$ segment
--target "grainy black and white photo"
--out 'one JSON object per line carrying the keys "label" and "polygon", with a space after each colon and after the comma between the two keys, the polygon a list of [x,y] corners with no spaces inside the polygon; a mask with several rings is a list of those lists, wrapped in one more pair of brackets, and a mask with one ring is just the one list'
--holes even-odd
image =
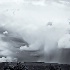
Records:
{"label": "grainy black and white photo", "polygon": [[36,62],[53,63],[66,64],[70,64],[70,0],[0,0],[0,62]]}

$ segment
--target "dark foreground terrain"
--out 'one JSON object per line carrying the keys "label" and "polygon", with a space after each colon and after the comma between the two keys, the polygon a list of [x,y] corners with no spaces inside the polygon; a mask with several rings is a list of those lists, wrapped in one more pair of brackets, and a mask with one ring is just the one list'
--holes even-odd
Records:
{"label": "dark foreground terrain", "polygon": [[36,62],[30,63],[32,62],[23,63],[17,62],[19,63],[11,62],[4,62],[0,63],[0,70],[70,70],[70,65],[66,64],[62,64],[50,63],[39,63],[41,62],[37,63]]}

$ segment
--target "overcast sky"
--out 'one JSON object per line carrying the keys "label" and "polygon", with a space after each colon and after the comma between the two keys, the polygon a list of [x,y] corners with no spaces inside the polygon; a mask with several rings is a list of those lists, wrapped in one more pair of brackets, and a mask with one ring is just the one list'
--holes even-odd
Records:
{"label": "overcast sky", "polygon": [[[68,24],[70,20],[70,0],[0,0],[0,31],[1,29],[0,34],[1,35],[0,38],[4,37],[3,41],[0,39],[0,44],[1,42],[0,49],[2,49],[2,51],[0,51],[0,55],[3,56],[1,55],[6,56],[8,56],[7,59],[11,60],[14,56],[15,57],[20,60],[18,61],[23,61],[25,60],[28,61],[34,61],[32,60],[37,61],[38,59],[38,57],[34,57],[35,54],[36,56],[37,54],[38,53],[40,56],[40,53],[44,53],[42,51],[49,53],[47,54],[53,53],[53,54],[55,53],[51,51],[55,51],[56,53],[55,47],[57,44],[58,42],[59,44],[59,48],[64,47],[64,45],[68,47],[70,46],[70,43],[68,46],[70,36],[68,33],[66,36],[65,32],[66,33],[67,28],[69,28],[69,24]],[[22,43],[20,42],[19,43],[19,45],[17,41],[19,38],[19,41],[20,41],[23,39],[25,40],[29,43],[32,48],[28,50],[31,50],[32,49],[34,50],[40,48],[41,46],[45,47],[45,49],[47,50],[42,50],[38,52],[38,51],[37,52],[36,54],[32,52],[28,53],[29,52],[24,53],[23,51],[25,48],[27,51],[26,45],[23,50],[23,48]],[[8,36],[5,36],[1,33],[5,30],[5,29],[9,31]],[[48,22],[52,22],[52,25],[54,26],[48,27],[47,24]],[[10,45],[13,48],[9,48]],[[22,47],[18,49],[16,47]],[[5,59],[4,57],[1,59]],[[46,46],[47,46],[49,47],[46,48]],[[23,60],[23,57],[25,59]],[[30,59],[33,58],[33,60]],[[45,56],[46,58],[46,53]],[[30,56],[32,55],[33,55],[34,56]],[[55,58],[57,57],[56,55]],[[59,42],[58,40],[59,38]],[[67,40],[67,44],[66,42]],[[14,45],[13,43],[14,41]],[[3,49],[2,47],[3,45]],[[59,57],[61,57],[60,55]],[[13,37],[10,37],[11,36]],[[10,41],[11,40],[13,41]],[[22,50],[19,50],[20,49]],[[59,55],[59,52],[58,53]],[[11,57],[13,57],[11,58],[10,57]]]}
{"label": "overcast sky", "polygon": [[[35,23],[39,24],[43,24],[41,23],[46,24],[48,21],[55,22],[53,23],[58,22],[65,22],[65,23],[69,21],[70,17],[69,13],[70,15],[70,1],[68,0],[11,0],[13,1],[7,0],[1,0],[0,3],[1,3],[1,7],[2,9],[0,11],[4,12],[2,11],[4,11],[5,14],[5,10],[3,9],[8,9],[9,13],[11,10],[11,14],[14,10],[16,16],[17,13],[19,13],[19,17],[21,17],[22,13],[24,16],[23,17],[26,22],[26,18],[30,23],[36,22]],[[16,10],[19,9],[19,11]],[[23,12],[21,12],[22,9]]]}
{"label": "overcast sky", "polygon": [[45,4],[45,3],[52,2],[65,3],[69,4],[70,2],[70,0],[11,0],[13,1],[7,0],[0,0],[0,2],[36,2],[34,3],[39,2],[41,2]]}

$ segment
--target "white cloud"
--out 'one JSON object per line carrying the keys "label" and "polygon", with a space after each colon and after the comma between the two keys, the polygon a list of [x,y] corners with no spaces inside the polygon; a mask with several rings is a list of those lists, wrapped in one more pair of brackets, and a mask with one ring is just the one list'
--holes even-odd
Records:
{"label": "white cloud", "polygon": [[24,0],[24,2],[30,3],[34,5],[46,6],[48,3],[51,4],[55,2],[56,3],[64,4],[65,5],[70,4],[70,1],[68,0]]}
{"label": "white cloud", "polygon": [[48,4],[51,4],[55,2],[56,3],[58,3],[66,5],[70,5],[70,1],[68,0],[10,0],[12,1],[8,0],[0,0],[1,5],[3,3],[11,3],[22,4],[20,3],[30,4],[34,5],[45,6]]}
{"label": "white cloud", "polygon": [[70,48],[70,34],[65,34],[58,42],[58,47],[61,48]]}
{"label": "white cloud", "polygon": [[3,58],[0,58],[0,62],[6,62],[6,58],[5,57],[1,57]]}
{"label": "white cloud", "polygon": [[20,49],[22,51],[26,50],[27,48],[27,46],[21,46]]}
{"label": "white cloud", "polygon": [[16,58],[6,57],[2,57],[1,59],[0,57],[0,62],[16,62],[18,60]]}

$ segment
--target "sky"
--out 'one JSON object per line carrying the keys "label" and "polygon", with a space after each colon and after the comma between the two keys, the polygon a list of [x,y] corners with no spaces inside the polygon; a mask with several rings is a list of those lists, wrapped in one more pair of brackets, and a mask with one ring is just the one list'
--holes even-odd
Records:
{"label": "sky", "polygon": [[[7,61],[38,61],[51,62],[66,63],[70,62],[69,58],[65,58],[69,56],[69,50],[66,54],[64,51],[67,51],[66,48],[70,48],[70,42],[69,40],[70,36],[69,32],[70,28],[69,21],[70,23],[70,1],[68,0],[0,0],[0,58],[1,56],[0,61]],[[64,55],[64,59],[60,56]],[[48,24],[51,22],[52,25]],[[24,43],[26,44],[24,47]],[[63,48],[65,49],[62,49]]]}

